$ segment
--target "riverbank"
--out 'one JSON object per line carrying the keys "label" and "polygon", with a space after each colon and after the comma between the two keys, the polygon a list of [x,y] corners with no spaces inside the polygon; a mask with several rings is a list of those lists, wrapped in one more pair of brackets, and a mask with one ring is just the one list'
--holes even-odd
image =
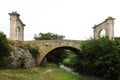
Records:
{"label": "riverbank", "polygon": [[61,63],[60,68],[66,71],[70,72],[75,75],[80,76],[84,76],[85,78],[85,80],[104,80],[102,78],[98,78],[90,75],[82,75],[76,72],[74,72],[74,69],[69,67],[62,64]]}
{"label": "riverbank", "polygon": [[73,74],[69,72],[59,68],[60,67],[37,67],[35,68],[20,69],[0,69],[0,80],[87,80],[82,76],[78,76]]}

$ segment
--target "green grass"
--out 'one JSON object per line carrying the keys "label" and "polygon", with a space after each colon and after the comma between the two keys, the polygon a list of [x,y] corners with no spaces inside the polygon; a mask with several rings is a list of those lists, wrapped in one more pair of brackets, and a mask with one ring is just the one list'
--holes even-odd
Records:
{"label": "green grass", "polygon": [[86,80],[84,77],[75,75],[69,72],[68,72],[56,67],[38,67],[40,68],[35,68],[21,69],[0,69],[0,80]]}
{"label": "green grass", "polygon": [[46,66],[48,67],[37,67],[33,68],[21,69],[0,69],[0,80],[102,80],[104,79],[99,79],[95,77],[87,76],[83,76],[79,75],[79,76],[72,73],[59,68],[60,67],[58,67],[54,64],[50,64],[48,65]]}

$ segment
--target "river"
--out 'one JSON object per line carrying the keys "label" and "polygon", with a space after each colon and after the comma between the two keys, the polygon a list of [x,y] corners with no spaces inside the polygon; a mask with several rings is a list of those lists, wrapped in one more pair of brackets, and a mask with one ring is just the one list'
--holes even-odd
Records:
{"label": "river", "polygon": [[[60,66],[60,68],[70,72],[78,76],[80,76],[80,74],[76,72],[74,72],[74,69],[69,67],[62,64],[60,64],[59,68]],[[93,76],[83,75],[81,75],[86,77],[86,80],[104,80]]]}
{"label": "river", "polygon": [[74,74],[79,76],[80,75],[76,72],[74,72],[74,69],[69,67],[62,64],[60,64],[60,68],[70,72]]}

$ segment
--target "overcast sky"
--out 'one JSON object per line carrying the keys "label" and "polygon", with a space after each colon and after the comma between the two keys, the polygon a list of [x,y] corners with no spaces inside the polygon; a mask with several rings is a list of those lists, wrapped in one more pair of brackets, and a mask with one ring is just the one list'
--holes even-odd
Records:
{"label": "overcast sky", "polygon": [[38,34],[40,32],[45,33],[50,32],[66,36],[66,39],[80,40],[89,38],[93,36],[93,31],[92,26],[93,28],[94,24],[98,24],[105,20],[109,16],[111,16],[115,18],[115,22],[114,29],[115,36],[120,36],[120,4],[119,0],[0,0],[0,31],[3,31],[7,36],[9,39],[9,32],[10,28],[9,17],[8,13],[11,13],[12,11],[16,11],[20,14],[20,18],[26,26],[25,27],[25,36],[24,34],[25,40],[32,40],[34,35],[34,34]]}

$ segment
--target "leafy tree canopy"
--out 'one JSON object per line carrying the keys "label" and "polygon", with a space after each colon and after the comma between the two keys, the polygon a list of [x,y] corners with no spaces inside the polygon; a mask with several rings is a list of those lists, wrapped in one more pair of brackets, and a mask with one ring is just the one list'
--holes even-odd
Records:
{"label": "leafy tree canopy", "polygon": [[39,33],[38,35],[36,34],[34,35],[34,39],[37,40],[61,40],[65,38],[65,36],[56,34],[49,32],[47,33]]}
{"label": "leafy tree canopy", "polygon": [[77,64],[78,68],[77,67],[78,70],[83,72],[83,73],[85,72],[96,76],[100,76],[104,78],[107,78],[109,80],[120,80],[120,45],[119,40],[114,39],[112,40],[111,40],[107,37],[103,37],[96,40],[97,39],[94,39],[88,40],[83,42],[81,48],[82,48],[82,52],[79,57],[80,57],[80,59]]}

